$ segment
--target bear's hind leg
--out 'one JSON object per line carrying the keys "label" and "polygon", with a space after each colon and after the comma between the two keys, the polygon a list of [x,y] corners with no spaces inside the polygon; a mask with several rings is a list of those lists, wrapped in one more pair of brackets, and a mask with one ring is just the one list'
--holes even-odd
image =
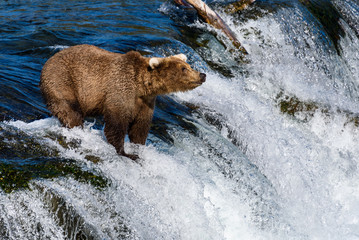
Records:
{"label": "bear's hind leg", "polygon": [[76,103],[71,103],[70,101],[66,100],[59,100],[57,101],[52,103],[49,107],[54,116],[58,118],[62,125],[71,128],[82,125],[84,120],[83,114],[81,113],[79,105]]}

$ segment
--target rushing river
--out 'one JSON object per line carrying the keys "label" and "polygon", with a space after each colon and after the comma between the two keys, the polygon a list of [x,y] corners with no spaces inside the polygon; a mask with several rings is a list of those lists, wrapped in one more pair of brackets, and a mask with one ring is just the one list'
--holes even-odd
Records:
{"label": "rushing river", "polygon": [[[359,0],[303,0],[299,1],[259,0],[243,12],[235,11],[233,1],[223,0],[206,2],[222,16],[250,54],[242,56],[221,33],[199,20],[195,11],[177,6],[170,0],[105,1],[72,0],[54,1],[20,1],[1,1],[0,8],[0,239],[250,239],[332,239],[359,240]],[[92,44],[119,53],[136,50],[147,56],[167,56],[180,53],[185,53],[191,66],[207,74],[207,81],[194,91],[158,97],[152,127],[145,147],[125,143],[126,152],[137,151],[141,158],[141,165],[117,155],[115,149],[107,143],[103,133],[103,119],[87,119],[84,128],[67,129],[61,126],[56,118],[51,117],[45,105],[38,87],[41,69],[46,60],[61,49],[83,43]]]}

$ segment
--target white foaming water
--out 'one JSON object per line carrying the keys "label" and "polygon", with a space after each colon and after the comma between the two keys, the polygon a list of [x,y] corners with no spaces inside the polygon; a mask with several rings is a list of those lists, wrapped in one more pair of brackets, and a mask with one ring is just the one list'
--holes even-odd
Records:
{"label": "white foaming water", "polygon": [[[249,174],[261,175],[252,167],[248,165],[246,158],[225,139],[205,129],[199,138],[175,128],[171,133],[175,140],[174,146],[162,145],[163,149],[167,154],[161,153],[150,146],[141,149],[140,154],[143,161],[141,166],[127,159],[117,156],[112,146],[105,141],[102,135],[102,131],[91,129],[87,126],[84,130],[77,128],[69,130],[60,126],[57,120],[52,118],[26,123],[21,121],[11,122],[9,124],[20,129],[31,136],[35,136],[48,145],[57,147],[62,156],[86,163],[88,167],[98,170],[107,178],[111,180],[111,186],[102,192],[88,185],[69,179],[61,179],[36,181],[32,187],[39,196],[38,186],[54,192],[75,208],[77,213],[96,229],[98,236],[114,239],[121,234],[116,232],[118,222],[123,222],[132,231],[127,237],[137,239],[235,239],[240,236],[246,239],[261,239],[261,234],[256,232],[253,213],[256,209],[251,209],[250,202],[256,199],[246,200],[248,190],[224,176],[218,166],[219,162],[213,162],[208,158],[224,160],[210,152],[221,151],[226,148],[226,158],[238,161],[232,164],[232,169],[227,170],[235,172],[244,168],[248,171],[237,176],[236,180],[245,182],[250,178]],[[75,140],[80,141],[80,146],[75,149],[65,149],[56,142],[45,138],[49,132],[61,133],[68,141]],[[2,196],[3,201],[8,201],[16,195],[20,195],[24,202],[30,202],[33,197],[28,190]],[[90,153],[101,157],[102,161],[97,165],[84,160],[84,153]],[[264,184],[257,176],[253,176],[253,183],[248,182],[252,189],[259,188],[255,183]],[[39,221],[38,216],[23,218],[23,222]],[[31,206],[31,211],[46,211],[43,206]],[[6,204],[6,215],[11,208],[12,204]],[[126,144],[127,151],[131,149],[130,144]],[[61,230],[58,234],[62,236]]]}
{"label": "white foaming water", "polygon": [[313,26],[307,26],[302,12],[295,8],[281,10],[264,18],[247,22],[241,26],[230,26],[238,32],[251,31],[252,33],[243,42],[250,53],[249,58],[251,62],[247,66],[248,76],[238,75],[230,80],[209,72],[208,81],[202,87],[190,93],[177,95],[181,100],[195,103],[205,108],[200,109],[205,114],[207,108],[223,116],[222,123],[240,144],[240,148],[268,179],[279,196],[280,213],[295,233],[293,237],[307,239],[359,239],[358,221],[359,205],[358,191],[359,183],[358,166],[359,152],[357,147],[359,139],[358,129],[352,123],[348,123],[348,116],[334,111],[328,114],[317,111],[309,122],[300,122],[282,114],[275,98],[281,91],[290,96],[295,96],[304,101],[312,101],[331,107],[358,112],[357,71],[359,65],[357,45],[353,44],[357,41],[356,36],[347,28],[348,36],[340,41],[340,46],[343,50],[344,56],[338,56],[333,48],[324,41],[319,41],[319,37]]}
{"label": "white foaming water", "polygon": [[[317,27],[308,25],[305,14],[299,8],[283,9],[259,19],[236,25],[230,17],[224,15],[225,19],[238,34],[248,33],[242,41],[250,53],[249,57],[250,63],[243,65],[244,74],[235,71],[232,78],[226,78],[208,69],[206,83],[193,91],[174,95],[177,100],[199,105],[196,115],[186,120],[197,126],[196,134],[175,126],[167,132],[173,140],[173,145],[165,143],[150,134],[149,139],[157,144],[139,148],[142,164],[138,164],[117,155],[113,147],[106,142],[102,131],[93,129],[89,123],[83,128],[67,129],[60,126],[57,120],[52,118],[26,123],[20,121],[3,123],[18,128],[48,146],[58,149],[62,157],[74,159],[89,169],[94,169],[110,180],[109,188],[99,190],[88,184],[78,182],[71,178],[32,181],[32,190],[0,195],[0,220],[7,223],[10,239],[37,237],[33,221],[41,223],[43,236],[55,239],[66,239],[66,234],[57,224],[46,205],[46,191],[64,200],[70,208],[86,222],[87,229],[91,229],[100,239],[116,239],[120,238],[139,239],[359,239],[359,177],[358,170],[359,148],[359,133],[353,122],[349,122],[345,110],[357,113],[358,57],[358,39],[346,24],[341,22],[348,35],[338,42],[343,53],[339,57],[331,45],[322,40]],[[306,101],[315,102],[320,106],[306,122],[280,112],[277,96],[281,93]],[[80,145],[74,149],[66,149],[57,142],[46,137],[50,132],[66,136],[67,141],[75,140]],[[216,50],[205,55],[221,63],[232,55],[216,55]],[[98,156],[102,159],[98,164],[86,160],[86,154]],[[127,142],[125,151],[132,151],[135,147]],[[208,119],[213,119],[221,126],[213,126]],[[330,109],[321,112],[321,107]],[[232,64],[235,59],[226,60]]]}

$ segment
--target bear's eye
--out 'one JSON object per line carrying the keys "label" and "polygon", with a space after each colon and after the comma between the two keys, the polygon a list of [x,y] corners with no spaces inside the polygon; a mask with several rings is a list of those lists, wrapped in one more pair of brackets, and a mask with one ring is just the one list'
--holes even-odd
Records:
{"label": "bear's eye", "polygon": [[183,73],[185,73],[189,70],[185,67],[183,67],[182,70]]}

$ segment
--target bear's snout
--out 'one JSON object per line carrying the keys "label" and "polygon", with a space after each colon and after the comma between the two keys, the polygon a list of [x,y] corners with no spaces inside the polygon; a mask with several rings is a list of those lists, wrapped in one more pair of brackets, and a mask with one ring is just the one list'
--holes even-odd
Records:
{"label": "bear's snout", "polygon": [[206,80],[206,74],[202,73],[200,73],[200,80],[203,84]]}

